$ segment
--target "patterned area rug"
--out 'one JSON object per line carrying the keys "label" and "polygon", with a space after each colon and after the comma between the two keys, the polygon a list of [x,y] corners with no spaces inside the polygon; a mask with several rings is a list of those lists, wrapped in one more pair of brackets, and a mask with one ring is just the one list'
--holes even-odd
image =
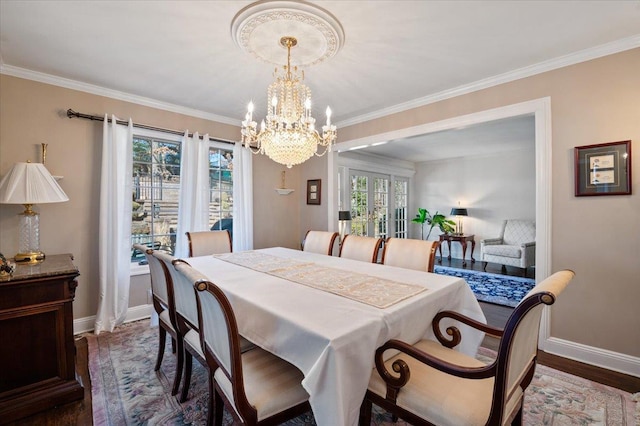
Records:
{"label": "patterned area rug", "polygon": [[[208,391],[206,370],[194,360],[192,383],[188,400],[182,405],[170,394],[176,357],[172,354],[169,341],[160,372],[153,372],[157,350],[158,334],[157,327],[150,327],[148,319],[120,326],[115,333],[86,334],[89,346],[89,367],[91,378],[94,425],[205,425],[206,421]],[[635,410],[640,404],[633,402],[631,394],[539,365],[532,383],[526,391],[524,417],[524,425],[640,425],[640,414]],[[389,414],[374,406],[373,426],[407,426],[403,421],[393,423]],[[308,413],[286,423],[287,426],[304,425],[315,425],[312,413]],[[478,359],[488,360],[492,352],[482,347]],[[232,425],[232,418],[225,412],[225,425]]]}
{"label": "patterned area rug", "polygon": [[435,265],[434,273],[464,278],[476,296],[477,300],[511,307],[515,307],[535,285],[535,279],[509,276],[491,273]]}

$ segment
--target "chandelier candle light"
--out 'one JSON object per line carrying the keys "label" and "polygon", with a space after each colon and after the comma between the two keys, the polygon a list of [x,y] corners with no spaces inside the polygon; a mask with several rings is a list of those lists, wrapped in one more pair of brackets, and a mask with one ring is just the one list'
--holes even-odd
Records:
{"label": "chandelier candle light", "polygon": [[[291,68],[291,48],[297,45],[297,38],[286,36],[280,39],[280,44],[287,49],[287,65],[282,67],[284,71],[281,75],[276,67],[274,75],[276,79],[268,88],[267,97],[268,102],[266,118],[262,120],[259,133],[257,129],[257,124],[253,119],[254,104],[250,102],[248,106],[248,111],[242,123],[242,143],[255,154],[259,153],[264,154],[276,162],[285,165],[290,168],[294,165],[303,163],[314,155],[321,156],[330,151],[332,146],[336,139],[336,126],[331,124],[331,109],[327,106],[326,113],[326,123],[322,128],[322,136],[315,128],[315,120],[311,115],[311,90],[301,82],[304,80],[304,71],[298,71],[298,66]],[[318,146],[324,147],[322,151],[318,153]]]}

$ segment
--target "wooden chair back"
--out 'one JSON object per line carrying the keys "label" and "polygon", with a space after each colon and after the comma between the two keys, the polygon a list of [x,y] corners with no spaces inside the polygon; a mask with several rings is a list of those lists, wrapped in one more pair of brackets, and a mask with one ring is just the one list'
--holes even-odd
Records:
{"label": "wooden chair back", "polygon": [[347,235],[344,239],[341,246],[339,256],[350,259],[363,261],[373,263],[377,263],[378,253],[382,243],[382,238],[377,238],[353,235]]}
{"label": "wooden chair back", "polygon": [[383,249],[382,264],[392,266],[421,271],[433,272],[434,268],[436,252],[439,243],[436,241],[432,241],[398,238],[388,238]]}
{"label": "wooden chair back", "polygon": [[205,256],[213,254],[232,253],[232,245],[231,236],[228,230],[218,230],[215,231],[186,232],[189,243],[189,257]]}
{"label": "wooden chair back", "polygon": [[332,255],[335,241],[338,236],[337,232],[318,231],[308,230],[305,237],[302,251],[328,255]]}

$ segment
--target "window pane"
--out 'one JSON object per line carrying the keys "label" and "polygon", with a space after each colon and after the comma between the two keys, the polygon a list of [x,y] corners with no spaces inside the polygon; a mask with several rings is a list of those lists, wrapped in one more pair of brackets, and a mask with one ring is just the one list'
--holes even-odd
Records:
{"label": "window pane", "polygon": [[233,206],[233,184],[232,180],[233,158],[233,151],[216,148],[211,148],[209,154],[210,197],[209,214],[209,225],[212,230],[228,230],[232,235],[233,229],[233,220],[232,216]]}
{"label": "window pane", "polygon": [[[176,235],[180,179],[180,143],[165,141],[149,138],[135,137],[133,145],[133,177],[132,234],[131,239],[132,244],[138,243],[170,253],[174,252]],[[138,262],[144,259],[144,254],[132,250],[132,262]]]}

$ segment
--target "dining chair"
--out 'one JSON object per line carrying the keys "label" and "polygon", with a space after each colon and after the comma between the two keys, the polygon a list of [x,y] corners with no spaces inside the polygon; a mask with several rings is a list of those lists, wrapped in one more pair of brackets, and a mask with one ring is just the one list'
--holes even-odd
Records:
{"label": "dining chair", "polygon": [[[197,311],[196,298],[193,289],[193,284],[188,281],[183,274],[177,272],[176,266],[181,264],[183,269],[192,267],[184,260],[165,256],[163,260],[169,271],[173,282],[176,313],[176,321],[178,330],[182,340],[182,346],[184,357],[184,377],[179,401],[184,403],[187,399],[190,386],[192,371],[192,361],[194,357],[204,366],[207,365],[200,342],[199,333],[199,321]],[[252,349],[256,346],[249,341],[241,337],[240,339],[241,351],[247,351]]]}
{"label": "dining chair", "polygon": [[[177,327],[175,317],[175,305],[171,278],[163,263],[158,258],[154,256],[154,250],[139,244],[133,244],[134,249],[138,250],[144,254],[149,266],[153,305],[154,309],[158,316],[159,342],[158,354],[154,370],[157,371],[160,369],[164,354],[166,345],[166,337],[167,333],[172,337],[172,352],[176,354],[177,332]],[[176,370],[176,374],[182,369],[180,351],[178,351],[178,366]],[[175,396],[177,389],[171,393]]]}
{"label": "dining chair", "polygon": [[[557,298],[574,276],[574,271],[564,270],[555,273],[535,286],[514,309],[504,328],[500,329],[479,322],[454,311],[442,311],[435,316],[431,325],[438,341],[422,340],[413,345],[397,340],[390,340],[376,350],[375,364],[361,410],[360,424],[369,426],[371,419],[372,403],[415,425],[488,425],[521,424],[525,390],[532,380],[536,364],[538,337],[541,316],[544,306],[553,304]],[[457,326],[449,325],[443,334],[441,320],[448,324],[455,320],[500,339],[496,358],[487,364],[453,349],[463,338]],[[386,360],[385,351],[400,351],[397,355]]]}
{"label": "dining chair", "polygon": [[337,232],[318,231],[308,230],[305,236],[303,244],[303,251],[328,255],[332,255],[335,241],[338,236]]}
{"label": "dining chair", "polygon": [[239,423],[247,425],[278,424],[295,417],[310,410],[309,396],[301,384],[304,377],[301,371],[291,364],[269,352],[259,348],[246,352],[242,352],[236,319],[232,306],[222,290],[197,271],[182,264],[176,264],[176,270],[184,276],[186,281],[190,282],[196,295],[198,317],[200,325],[200,337],[201,345],[204,349],[209,375],[209,396],[207,425],[222,426],[224,406]]}
{"label": "dining chair", "polygon": [[176,283],[174,279],[173,267],[172,263],[176,258],[167,253],[159,251],[152,251],[151,255],[152,259],[149,261],[150,271],[152,275],[152,283],[153,281],[153,272],[159,265],[166,279],[167,287],[171,287],[172,298],[168,306],[171,312],[170,317],[174,330],[177,349],[177,359],[176,372],[172,389],[172,395],[176,395],[178,392],[184,368],[185,358],[184,342],[185,326],[181,326],[177,309],[177,304],[180,297],[177,293]]}
{"label": "dining chair", "polygon": [[392,266],[421,271],[433,272],[434,268],[436,252],[439,242],[435,241],[422,240],[398,238],[388,238],[385,243],[382,256],[382,264]]}
{"label": "dining chair", "polygon": [[186,232],[189,244],[189,257],[194,257],[214,254],[231,253],[232,251],[232,245],[231,236],[228,230],[219,230],[217,231]]}
{"label": "dining chair", "polygon": [[382,238],[377,238],[353,235],[346,235],[340,248],[339,256],[350,259],[363,261],[367,262],[376,263],[378,258],[378,253],[382,243]]}

